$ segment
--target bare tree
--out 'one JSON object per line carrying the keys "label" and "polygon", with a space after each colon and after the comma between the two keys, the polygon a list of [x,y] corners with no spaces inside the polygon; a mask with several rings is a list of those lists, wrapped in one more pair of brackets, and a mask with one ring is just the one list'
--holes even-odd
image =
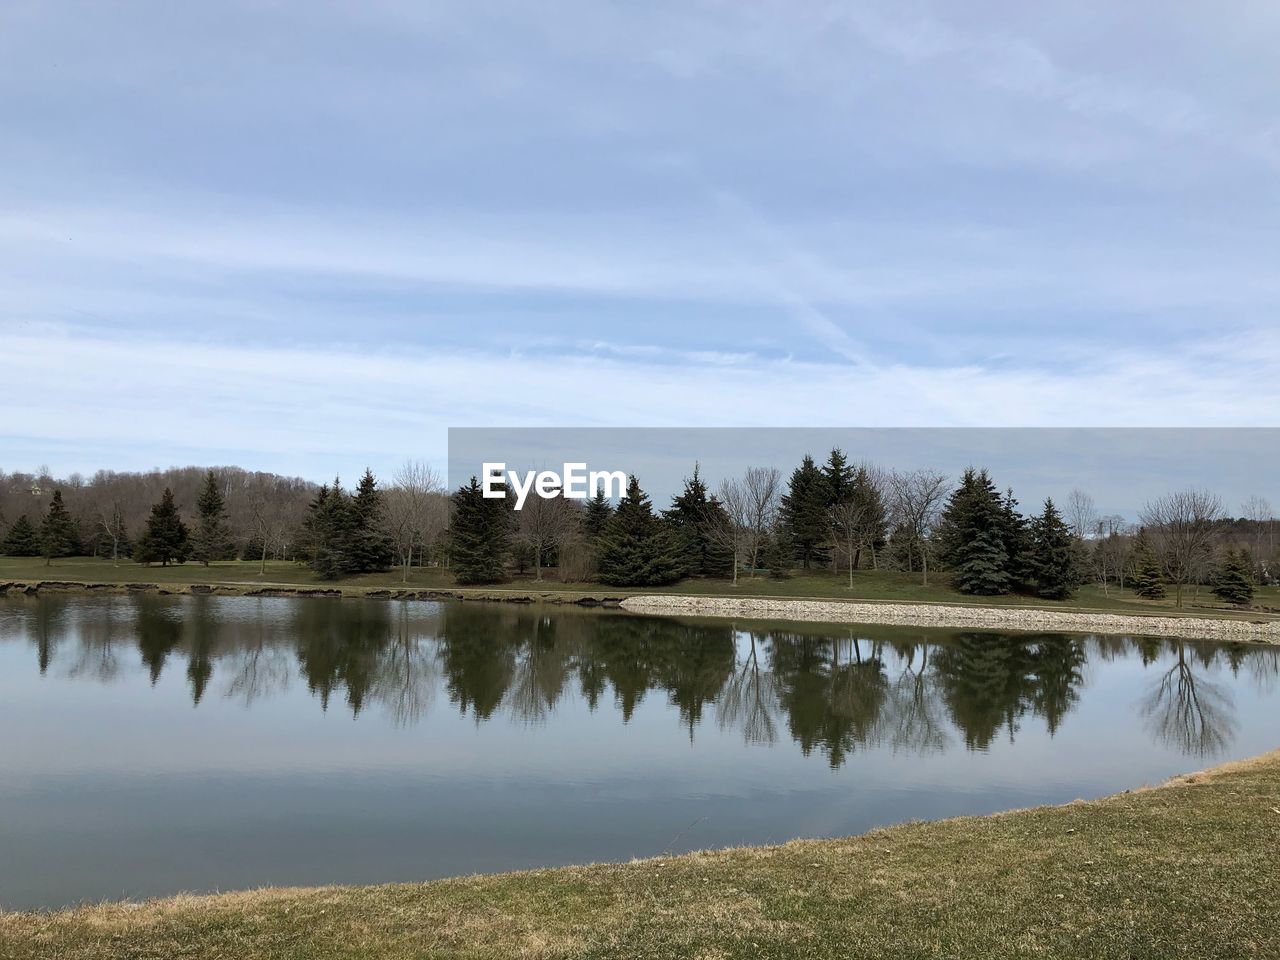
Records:
{"label": "bare tree", "polygon": [[1243,515],[1253,526],[1254,561],[1256,566],[1255,575],[1260,574],[1267,575],[1267,563],[1274,552],[1274,512],[1270,503],[1266,498],[1254,495],[1243,504]]}
{"label": "bare tree", "polygon": [[733,583],[737,585],[739,568],[745,560],[754,573],[762,542],[776,517],[781,485],[781,473],[777,468],[749,467],[741,478],[728,478],[722,483],[713,505],[709,505],[704,520],[707,536],[718,546],[733,554]]}
{"label": "bare tree", "polygon": [[848,570],[848,585],[851,590],[854,585],[854,572],[857,561],[858,552],[863,543],[865,504],[854,499],[836,504],[831,510],[831,525],[833,544],[837,549],[833,552],[833,564],[836,553],[843,553],[846,559]]}
{"label": "bare tree", "polygon": [[729,478],[722,483],[717,499],[718,510],[708,505],[704,519],[704,529],[712,542],[732,555],[732,581],[735,586],[738,582],[738,575],[743,557],[750,554],[750,513],[744,484],[738,478]]}
{"label": "bare tree", "polygon": [[1098,515],[1094,499],[1088,494],[1078,489],[1070,490],[1066,499],[1064,513],[1067,522],[1078,541],[1082,541],[1095,534],[1098,521]]}
{"label": "bare tree", "polygon": [[907,531],[922,560],[922,584],[928,586],[928,557],[930,550],[930,536],[939,519],[943,503],[950,490],[950,482],[946,475],[932,469],[919,469],[905,472],[894,471],[889,478],[893,514],[898,527]]}
{"label": "bare tree", "polygon": [[535,494],[526,500],[522,509],[515,513],[517,537],[530,547],[533,555],[536,581],[542,581],[542,556],[545,551],[564,542],[578,528],[578,514],[573,504],[562,496],[546,497]]}
{"label": "bare tree", "polygon": [[1176,605],[1182,607],[1184,587],[1201,581],[1211,559],[1215,523],[1222,515],[1221,499],[1207,491],[1194,489],[1168,494],[1148,503],[1142,511],[1142,522],[1152,536],[1153,545],[1166,579],[1175,586]]}
{"label": "bare tree", "polygon": [[750,565],[753,577],[758,564],[760,549],[777,516],[781,492],[782,476],[780,471],[773,467],[749,467],[744,474],[742,483],[745,494],[748,520]]}
{"label": "bare tree", "polygon": [[386,495],[386,522],[393,539],[402,571],[402,582],[407,582],[416,549],[421,554],[447,523],[447,515],[442,508],[443,486],[438,472],[420,461],[408,460],[399,469]]}
{"label": "bare tree", "polygon": [[1132,555],[1132,533],[1128,524],[1119,515],[1109,515],[1099,519],[1094,526],[1095,544],[1090,554],[1091,564],[1095,577],[1102,586],[1107,595],[1110,581],[1114,579],[1123,591],[1126,572]]}
{"label": "bare tree", "polygon": [[111,545],[113,565],[119,566],[121,544],[126,536],[127,524],[126,520],[131,484],[117,474],[107,471],[99,471],[94,477],[89,489],[93,507],[93,517],[97,528]]}
{"label": "bare tree", "polygon": [[273,474],[260,472],[246,475],[243,479],[243,524],[247,529],[250,540],[259,545],[259,576],[265,575],[265,564],[272,545],[282,547],[301,521],[305,506],[293,484],[285,478]]}

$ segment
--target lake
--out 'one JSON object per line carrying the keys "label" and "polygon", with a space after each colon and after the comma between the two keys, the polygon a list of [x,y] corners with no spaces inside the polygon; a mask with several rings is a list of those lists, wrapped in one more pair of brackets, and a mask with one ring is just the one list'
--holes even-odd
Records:
{"label": "lake", "polygon": [[686,852],[693,849],[853,834],[879,825],[1095,797],[1280,746],[1280,651],[1267,648],[1135,638],[684,620],[554,606],[269,598],[44,595],[0,598],[0,906],[13,909],[260,886],[385,882]]}

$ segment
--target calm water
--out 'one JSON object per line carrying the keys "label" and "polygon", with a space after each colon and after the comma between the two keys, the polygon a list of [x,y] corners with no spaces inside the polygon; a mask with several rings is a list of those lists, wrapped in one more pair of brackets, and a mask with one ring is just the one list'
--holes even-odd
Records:
{"label": "calm water", "polygon": [[555,607],[203,597],[0,598],[0,905],[15,908],[263,885],[380,882],[687,851],[691,849],[860,832],[870,826],[1100,795],[1280,745],[1280,650],[1155,640],[681,621]]}

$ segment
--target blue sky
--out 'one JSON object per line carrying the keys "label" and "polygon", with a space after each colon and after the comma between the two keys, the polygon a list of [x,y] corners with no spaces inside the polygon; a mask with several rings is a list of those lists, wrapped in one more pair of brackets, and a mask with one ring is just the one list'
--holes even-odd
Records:
{"label": "blue sky", "polygon": [[1280,8],[1272,3],[623,3],[231,2],[210,4],[7,1],[0,10],[0,402],[0,469],[82,470],[228,462],[321,478],[421,457],[443,465],[448,425],[1275,425],[1280,391],[1280,99]]}

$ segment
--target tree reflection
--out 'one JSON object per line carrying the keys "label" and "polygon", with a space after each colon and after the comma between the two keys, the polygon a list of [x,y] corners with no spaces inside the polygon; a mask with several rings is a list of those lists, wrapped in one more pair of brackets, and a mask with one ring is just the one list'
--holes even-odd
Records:
{"label": "tree reflection", "polygon": [[135,599],[135,621],[136,641],[143,664],[147,667],[151,684],[155,685],[160,678],[168,656],[181,645],[185,620],[182,610],[160,598],[140,596]]}
{"label": "tree reflection", "polygon": [[343,701],[354,716],[376,709],[401,726],[421,722],[439,698],[480,724],[500,716],[524,724],[545,724],[569,702],[592,712],[614,710],[628,723],[647,698],[657,697],[691,740],[710,713],[721,731],[737,731],[747,744],[774,745],[786,734],[806,754],[817,752],[839,768],[860,750],[882,748],[919,755],[943,752],[957,736],[969,750],[984,751],[1000,737],[1013,741],[1031,721],[1051,737],[1067,724],[1085,689],[1085,661],[1139,660],[1155,679],[1137,707],[1149,735],[1160,745],[1200,758],[1221,753],[1235,737],[1234,703],[1226,688],[1210,678],[1222,671],[1265,692],[1280,686],[1280,651],[1221,644],[1170,643],[1159,639],[876,629],[871,639],[847,628],[840,637],[818,626],[754,626],[747,632],[717,621],[689,621],[517,604],[440,604],[367,600],[142,597],[96,598],[77,607],[61,596],[22,602],[14,635],[33,645],[37,669],[49,671],[59,645],[78,644],[67,674],[109,682],[129,670],[119,651],[132,640],[151,683],[159,683],[170,657],[185,659],[185,678],[193,704],[204,703],[221,677],[224,695],[247,705],[286,689],[295,670],[324,709]]}
{"label": "tree reflection", "polygon": [[777,740],[777,690],[772,672],[762,668],[759,649],[766,641],[765,634],[746,633],[749,644],[748,650],[734,669],[721,691],[716,703],[716,718],[721,729],[741,728],[744,739],[749,743],[772,744]]}
{"label": "tree reflection", "polygon": [[853,750],[874,741],[887,695],[887,684],[879,645],[871,643],[865,657],[861,641],[853,638],[847,641],[806,635],[775,634],[772,638],[773,671],[778,680],[780,704],[787,715],[789,731],[807,756],[816,746],[824,752],[833,768],[839,767]]}
{"label": "tree reflection", "polygon": [[1012,743],[1024,718],[1029,714],[1044,718],[1050,736],[1056,732],[1063,719],[1078,700],[1085,654],[1082,640],[1056,635],[1013,636],[987,633],[964,633],[938,649],[934,660],[942,695],[956,725],[963,733],[969,749],[986,750],[1002,730]]}
{"label": "tree reflection", "polygon": [[[1188,755],[1202,758],[1216,756],[1225,750],[1235,735],[1234,704],[1229,692],[1206,677],[1203,671],[1212,661],[1212,648],[1189,649],[1185,643],[1173,642],[1174,660],[1141,701],[1141,711],[1153,736],[1160,742]],[[1197,663],[1202,672],[1197,674]]]}
{"label": "tree reflection", "polygon": [[418,722],[433,702],[438,673],[436,654],[428,634],[410,617],[408,605],[401,604],[395,624],[393,640],[384,648],[377,672],[376,696],[378,700],[386,705],[397,725],[408,725]]}
{"label": "tree reflection", "polygon": [[924,755],[944,751],[949,741],[941,714],[940,699],[935,676],[930,669],[930,642],[924,641],[918,644],[910,643],[896,647],[901,668],[896,680],[889,686],[890,714],[892,721],[890,739],[894,750]]}
{"label": "tree reflection", "polygon": [[392,641],[391,604],[368,600],[315,599],[296,604],[294,624],[300,673],[306,679],[309,689],[319,696],[323,709],[327,707],[334,691],[345,691],[345,699],[354,714],[358,714],[377,675],[377,666],[381,653]]}

